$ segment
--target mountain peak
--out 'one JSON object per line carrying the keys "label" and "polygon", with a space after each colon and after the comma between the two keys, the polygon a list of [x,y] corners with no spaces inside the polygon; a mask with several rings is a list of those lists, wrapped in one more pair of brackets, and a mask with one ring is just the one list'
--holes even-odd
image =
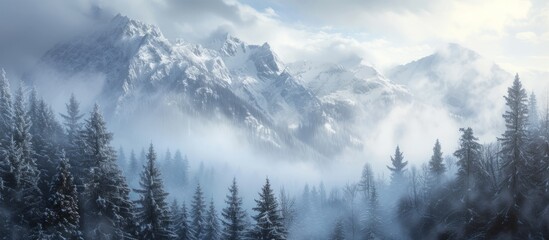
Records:
{"label": "mountain peak", "polygon": [[482,56],[476,52],[459,44],[455,43],[448,43],[442,48],[438,50],[435,54],[435,55],[448,59],[474,60],[479,58]]}
{"label": "mountain peak", "polygon": [[124,37],[142,37],[146,35],[150,35],[154,37],[163,37],[162,33],[156,26],[152,25],[146,24],[137,20],[132,19],[126,16],[120,15],[122,14],[118,14],[114,17],[113,17],[107,26],[107,31],[111,34],[115,36]]}

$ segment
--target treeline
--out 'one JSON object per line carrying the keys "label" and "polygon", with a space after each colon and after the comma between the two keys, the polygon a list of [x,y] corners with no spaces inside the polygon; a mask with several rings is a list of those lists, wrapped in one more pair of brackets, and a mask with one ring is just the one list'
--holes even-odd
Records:
{"label": "treeline", "polygon": [[[97,104],[85,118],[75,97],[71,97],[59,122],[50,106],[38,97],[34,89],[27,95],[21,86],[13,94],[2,70],[0,81],[0,239],[182,239],[186,240],[219,239],[495,239],[499,238],[536,239],[549,239],[549,108],[539,117],[535,95],[528,96],[517,75],[505,98],[507,110],[503,115],[506,131],[492,144],[480,144],[471,128],[460,129],[459,149],[444,157],[440,141],[435,142],[431,159],[421,166],[409,166],[401,149],[397,147],[387,166],[391,174],[389,182],[375,173],[367,162],[358,181],[327,190],[323,183],[305,186],[299,197],[282,188],[276,194],[268,179],[255,197],[255,208],[245,209],[236,179],[229,185],[223,208],[216,208],[214,199],[206,199],[204,189],[213,183],[202,176],[205,172],[203,163],[192,176],[187,157],[177,150],[173,156],[168,150],[160,162],[152,144],[137,156],[132,149],[128,159],[121,148],[117,153],[111,145],[112,138]],[[192,185],[194,192],[181,199],[169,195],[167,190]]]}
{"label": "treeline", "polygon": [[[18,88],[12,98],[9,83],[3,70],[0,75],[0,125],[1,129],[0,208],[0,239],[222,239],[285,239],[287,234],[280,215],[278,203],[268,179],[257,197],[253,225],[249,221],[244,210],[236,181],[230,186],[226,206],[219,217],[212,200],[207,208],[200,185],[198,185],[188,212],[186,205],[175,202],[169,205],[157,161],[156,151],[151,143],[146,155],[146,162],[142,165],[138,188],[133,190],[139,196],[134,202],[130,198],[130,189],[117,162],[116,152],[111,145],[113,135],[107,130],[105,122],[97,104],[84,121],[79,109],[79,105],[74,96],[68,101],[66,114],[62,114],[63,124],[58,122],[51,107],[38,97],[34,88],[27,97],[22,86]],[[130,165],[134,164],[135,157],[132,153]],[[177,152],[175,158],[185,162]]]}

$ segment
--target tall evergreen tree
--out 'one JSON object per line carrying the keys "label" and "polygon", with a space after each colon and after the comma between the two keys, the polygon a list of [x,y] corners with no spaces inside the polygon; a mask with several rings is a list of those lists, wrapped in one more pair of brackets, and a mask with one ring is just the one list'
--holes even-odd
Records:
{"label": "tall evergreen tree", "polygon": [[83,202],[83,215],[84,234],[86,238],[97,239],[120,239],[129,237],[134,234],[134,226],[133,205],[129,198],[130,191],[121,172],[116,165],[116,155],[110,143],[112,139],[112,133],[108,132],[106,124],[96,104],[79,137],[79,150],[81,153],[83,165],[85,170],[83,174],[84,190],[81,201]]}
{"label": "tall evergreen tree", "polygon": [[56,173],[56,169],[58,157],[57,155],[60,144],[64,138],[62,128],[55,118],[53,111],[50,106],[48,106],[44,100],[37,98],[37,94],[34,88],[29,98],[29,110],[28,114],[32,123],[30,130],[33,137],[32,140],[34,154],[41,177],[39,186],[43,193],[47,195],[50,189],[49,184],[51,180]]}
{"label": "tall evergreen tree", "polygon": [[391,172],[391,183],[394,184],[398,184],[402,182],[403,180],[405,169],[408,163],[407,161],[404,161],[403,153],[400,150],[399,146],[397,146],[395,152],[394,156],[395,157],[391,156],[391,162],[392,166],[387,166],[387,167]]}
{"label": "tall evergreen tree", "polygon": [[79,136],[79,132],[81,131],[82,125],[81,120],[84,115],[80,113],[80,103],[76,99],[75,95],[71,94],[69,101],[66,105],[66,114],[60,114],[63,119],[63,125],[65,126],[66,140],[66,149],[75,149],[77,144],[76,141]]}
{"label": "tall evergreen tree", "polygon": [[457,179],[458,185],[463,187],[467,194],[474,189],[475,184],[481,184],[482,179],[482,175],[479,163],[481,156],[481,145],[476,141],[478,140],[474,135],[473,130],[470,128],[465,129],[461,128],[462,135],[460,139],[460,143],[459,148],[454,154],[458,159],[457,163],[458,167]]}
{"label": "tall evergreen tree", "polygon": [[38,187],[39,173],[35,160],[32,145],[32,137],[29,130],[31,125],[30,121],[24,107],[24,99],[22,86],[16,92],[13,108],[14,111],[12,140],[8,148],[7,155],[8,170],[5,174],[4,182],[6,190],[5,198],[12,210],[11,220],[15,225],[13,239],[29,237],[33,236],[43,215],[42,206],[42,193]]}
{"label": "tall evergreen tree", "polygon": [[528,188],[528,184],[526,180],[529,174],[527,171],[528,154],[526,149],[528,141],[527,131],[528,117],[527,95],[517,74],[512,86],[508,90],[508,94],[505,98],[508,109],[503,115],[506,125],[506,130],[499,140],[502,146],[503,168],[504,178],[501,187],[503,191],[507,191],[510,195],[512,199],[511,206],[514,210],[514,214],[518,214],[519,209],[523,203]]}
{"label": "tall evergreen tree", "polygon": [[198,240],[202,239],[205,233],[205,223],[206,225],[205,216],[205,204],[202,190],[199,183],[195,191],[191,205],[191,225],[192,229],[191,233],[192,235],[192,239]]}
{"label": "tall evergreen tree", "polygon": [[246,214],[242,206],[242,199],[239,195],[238,187],[236,182],[236,178],[233,178],[233,182],[229,189],[229,193],[226,197],[225,203],[228,205],[222,210],[222,225],[223,223],[222,239],[227,240],[236,240],[244,238],[245,234],[246,220]]}
{"label": "tall evergreen tree", "polygon": [[178,202],[177,199],[174,199],[171,204],[170,207],[170,231],[173,233],[171,239],[175,239],[174,240],[178,239],[178,237],[176,233],[178,226],[179,217],[181,213],[180,212],[180,207]]}
{"label": "tall evergreen tree", "polygon": [[8,79],[6,78],[4,69],[0,69],[0,158],[4,156],[2,149],[6,149],[11,141],[13,124],[13,112],[11,95],[10,91],[10,87]]}
{"label": "tall evergreen tree", "polygon": [[191,226],[190,228],[188,217],[186,204],[184,203],[183,203],[179,212],[175,217],[174,223],[175,227],[175,232],[177,237],[174,239],[181,240],[192,240],[193,234],[192,236]]}
{"label": "tall evergreen tree", "polygon": [[364,199],[368,199],[369,198],[372,187],[374,184],[374,178],[372,169],[370,165],[371,164],[366,163],[363,168],[362,171],[361,178],[358,184],[360,190],[363,194]]}
{"label": "tall evergreen tree", "polygon": [[335,226],[332,234],[330,238],[330,240],[345,240],[345,236],[343,224],[343,221],[339,220],[338,220]]}
{"label": "tall evergreen tree", "polygon": [[379,228],[381,227],[381,219],[379,215],[379,209],[378,197],[375,185],[372,185],[371,192],[368,203],[368,209],[365,221],[365,227],[364,229],[365,239],[381,239]]}
{"label": "tall evergreen tree", "polygon": [[259,195],[259,199],[255,199],[257,206],[252,209],[258,213],[253,217],[256,222],[256,224],[251,232],[251,236],[255,239],[266,240],[282,240],[286,239],[286,230],[283,225],[283,221],[279,214],[278,204],[270,185],[268,178]]}
{"label": "tall evergreen tree", "polygon": [[80,162],[82,152],[78,151],[80,143],[78,142],[82,128],[81,118],[82,120],[83,116],[80,112],[80,104],[72,93],[69,101],[66,105],[66,114],[60,114],[63,119],[63,123],[66,135],[64,147],[66,151],[66,156],[69,160],[69,162],[73,168],[72,170],[75,175],[75,181],[80,185],[80,178],[83,174],[83,172],[79,170],[83,169],[82,162]]}
{"label": "tall evergreen tree", "polygon": [[206,219],[205,233],[203,239],[204,240],[219,240],[220,238],[220,230],[219,221],[215,207],[213,201],[213,199],[211,199],[209,209],[206,215]]}
{"label": "tall evergreen tree", "polygon": [[433,154],[428,164],[429,164],[429,169],[431,180],[431,186],[434,186],[440,183],[443,176],[446,170],[446,168],[443,162],[441,147],[439,140],[437,138],[435,145],[433,149]]}
{"label": "tall evergreen tree", "polygon": [[168,195],[164,190],[163,183],[160,174],[160,172],[156,165],[156,157],[157,157],[152,144],[151,143],[147,155],[147,162],[141,174],[140,189],[134,190],[140,194],[140,198],[137,202],[138,206],[137,211],[137,217],[140,226],[139,233],[139,237],[142,239],[171,239],[174,234],[170,228],[170,216],[168,206],[166,199]]}
{"label": "tall evergreen tree", "polygon": [[72,175],[70,172],[70,165],[63,152],[62,152],[57,171],[50,185],[51,186],[49,202],[46,214],[45,224],[46,230],[53,239],[83,239],[80,230],[80,220],[78,199],[78,195],[75,184],[74,184]]}

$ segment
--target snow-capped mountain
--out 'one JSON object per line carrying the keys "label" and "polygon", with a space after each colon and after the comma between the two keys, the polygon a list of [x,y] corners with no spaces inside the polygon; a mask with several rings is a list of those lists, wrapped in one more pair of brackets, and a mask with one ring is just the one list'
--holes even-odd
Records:
{"label": "snow-capped mountain", "polygon": [[243,42],[237,38],[227,34],[220,37],[212,38],[210,47],[218,52],[229,70],[233,78],[231,86],[234,92],[247,101],[263,111],[277,122],[289,127],[302,125],[308,119],[308,115],[312,114],[322,108],[321,103],[312,92],[296,80],[287,70],[285,65],[271,48],[267,42],[262,45],[250,45]]}
{"label": "snow-capped mountain", "polygon": [[463,120],[465,124],[476,126],[487,125],[484,129],[488,129],[499,121],[503,106],[502,96],[513,77],[493,62],[484,58],[474,51],[453,43],[447,45],[433,54],[407,64],[396,67],[389,72],[388,76],[397,83],[405,86],[414,95],[414,99],[423,103],[447,109],[459,119]]}
{"label": "snow-capped mountain", "polygon": [[[96,100],[102,104],[107,114],[122,124],[134,116],[144,119],[143,115],[163,116],[167,118],[180,117],[183,125],[196,118],[212,121],[225,120],[229,123],[245,130],[254,142],[258,142],[263,146],[284,151],[289,148],[311,149],[324,155],[333,155],[348,147],[360,146],[360,137],[352,134],[352,128],[345,116],[328,101],[319,99],[315,92],[319,89],[311,89],[289,70],[267,43],[260,45],[248,44],[228,34],[212,38],[208,44],[202,45],[189,43],[181,40],[173,43],[166,39],[157,27],[118,15],[110,21],[88,35],[58,44],[47,52],[34,72],[27,74],[28,81],[46,81],[45,76],[54,72],[56,77],[67,81],[94,81],[82,76],[97,75],[103,79],[102,88]],[[383,91],[355,91],[356,101],[362,100],[357,95],[373,95],[367,99],[377,98]],[[383,87],[394,88],[388,81]],[[372,85],[365,88],[376,88]]]}
{"label": "snow-capped mountain", "polygon": [[[281,147],[288,141],[282,141],[273,123],[260,111],[232,92],[230,88],[232,77],[218,53],[194,44],[179,42],[173,44],[164,37],[157,27],[118,15],[100,29],[87,36],[57,45],[46,53],[37,69],[51,69],[70,80],[75,81],[83,75],[100,73],[106,79],[98,101],[105,106],[107,114],[120,119],[129,118],[137,113],[157,112],[164,114],[181,111],[188,115],[206,117],[223,117],[252,132],[258,139],[276,147]],[[32,73],[30,78],[36,81],[42,74]]]}
{"label": "snow-capped mountain", "polygon": [[[348,148],[360,149],[364,143],[362,133],[356,129],[373,126],[396,106],[416,99],[431,100],[425,93],[437,92],[443,103],[456,110],[455,114],[470,117],[466,114],[477,103],[461,102],[461,97],[479,94],[505,79],[505,73],[496,66],[488,65],[477,54],[452,44],[445,50],[393,70],[388,78],[372,67],[358,62],[341,64],[337,63],[300,62],[288,64],[284,63],[267,43],[260,45],[248,44],[229,34],[214,36],[204,45],[190,43],[183,40],[172,42],[165,38],[157,27],[118,15],[110,21],[88,35],[58,44],[45,54],[36,70],[26,77],[31,81],[46,81],[44,72],[54,72],[56,77],[67,81],[95,81],[82,76],[97,75],[103,80],[97,101],[103,105],[107,114],[123,125],[134,116],[150,116],[150,121],[175,118],[175,122],[193,129],[192,124],[221,121],[243,130],[252,141],[281,152],[296,149],[326,156],[333,156]],[[461,78],[448,77],[453,70],[463,74]],[[473,90],[466,88],[472,84],[476,84]],[[402,86],[390,81],[393,77]],[[486,78],[496,80],[485,83]],[[487,72],[486,66],[491,66]]]}

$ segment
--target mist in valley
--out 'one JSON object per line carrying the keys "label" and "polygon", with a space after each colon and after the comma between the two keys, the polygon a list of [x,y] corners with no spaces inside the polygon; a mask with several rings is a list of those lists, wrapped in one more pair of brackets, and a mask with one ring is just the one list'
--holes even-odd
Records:
{"label": "mist in valley", "polygon": [[[340,23],[344,16],[326,18],[336,25],[317,28],[316,14],[324,15],[328,2],[305,12],[300,4],[283,2],[261,4],[244,1],[161,1],[156,4],[146,2],[56,1],[53,6],[28,0],[17,3],[0,3],[0,32],[0,94],[0,239],[491,239],[544,239],[549,237],[549,142],[549,85],[546,70],[530,56],[512,53],[486,45],[488,37],[471,40],[471,35],[502,30],[496,21],[489,30],[467,22],[469,32],[458,38],[458,31],[424,31],[422,38],[399,28],[389,35],[384,28],[372,27],[370,38],[354,33],[364,27]],[[381,17],[381,25],[388,24],[382,12],[407,16],[385,4],[371,2],[372,9],[363,11]],[[436,3],[422,3],[427,12],[452,11]],[[532,7],[545,4],[529,0],[527,15],[544,16]],[[520,16],[504,12],[500,17],[525,24]],[[454,8],[481,9],[474,6],[454,3]],[[411,14],[419,14],[414,6],[401,6]],[[547,40],[540,35],[531,43],[537,46]],[[529,66],[508,59],[529,59]],[[515,32],[518,25],[507,25],[506,31]],[[295,7],[298,17],[282,6]],[[451,15],[440,24],[453,24]],[[532,51],[527,46],[515,43],[526,52]],[[373,24],[366,16],[363,24]],[[425,16],[414,20],[419,25]]]}

